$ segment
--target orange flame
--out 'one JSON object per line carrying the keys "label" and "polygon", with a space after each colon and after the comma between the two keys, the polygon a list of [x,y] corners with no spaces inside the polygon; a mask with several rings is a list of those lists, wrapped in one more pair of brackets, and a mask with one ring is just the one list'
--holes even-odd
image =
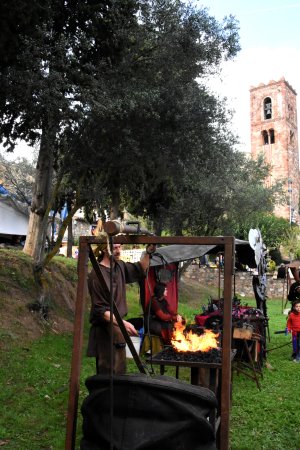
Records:
{"label": "orange flame", "polygon": [[189,351],[196,352],[198,351],[207,352],[213,348],[218,348],[218,340],[219,334],[215,334],[212,330],[204,330],[204,333],[200,335],[192,332],[192,330],[184,334],[185,326],[179,321],[174,324],[175,329],[172,336],[171,342],[173,347],[178,351],[185,352]]}

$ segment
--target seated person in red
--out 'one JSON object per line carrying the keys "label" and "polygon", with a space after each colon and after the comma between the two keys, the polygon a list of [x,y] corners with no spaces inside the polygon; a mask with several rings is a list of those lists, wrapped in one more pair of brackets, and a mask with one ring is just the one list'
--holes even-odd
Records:
{"label": "seated person in red", "polygon": [[174,322],[182,320],[181,316],[175,311],[171,311],[168,303],[165,297],[167,292],[166,284],[161,283],[157,283],[154,289],[154,293],[150,300],[147,308],[147,312],[145,318],[145,328],[146,332],[149,330],[151,334],[162,337],[164,344],[168,345],[171,343],[171,339],[173,331]]}

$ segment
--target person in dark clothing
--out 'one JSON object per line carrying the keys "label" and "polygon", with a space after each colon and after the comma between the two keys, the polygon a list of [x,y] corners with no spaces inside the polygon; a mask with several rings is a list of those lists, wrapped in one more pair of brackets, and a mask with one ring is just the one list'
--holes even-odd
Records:
{"label": "person in dark clothing", "polygon": [[[88,287],[91,299],[90,321],[91,325],[88,343],[87,356],[95,357],[97,364],[97,373],[104,374],[110,374],[110,351],[111,353],[110,342],[111,329],[110,322],[110,295],[106,294],[110,291],[110,274],[112,269],[114,300],[115,302],[127,332],[131,336],[136,336],[139,334],[132,324],[124,319],[127,313],[126,292],[126,283],[130,283],[137,282],[144,278],[147,269],[149,265],[149,254],[147,253],[141,261],[136,263],[126,263],[120,259],[121,245],[116,243],[113,247],[113,267],[111,268],[109,252],[107,246],[103,244],[99,261],[99,267],[103,276],[106,286],[100,281],[93,268],[88,278]],[[115,316],[113,316],[113,368],[114,373],[118,375],[126,373],[126,348],[125,340],[116,320]]]}
{"label": "person in dark clothing", "polygon": [[153,295],[150,300],[147,310],[145,320],[145,328],[146,332],[151,331],[149,333],[157,336],[161,336],[165,344],[167,345],[171,343],[171,339],[173,332],[173,326],[176,321],[181,321],[182,317],[175,311],[172,311],[165,297],[167,292],[166,284],[161,283],[157,283],[154,289]]}
{"label": "person in dark clothing", "polygon": [[285,279],[286,277],[286,268],[284,264],[281,264],[278,268],[277,275],[277,279]]}
{"label": "person in dark clothing", "polygon": [[297,300],[300,300],[300,280],[298,280],[291,284],[289,291],[288,298],[289,301],[293,302]]}

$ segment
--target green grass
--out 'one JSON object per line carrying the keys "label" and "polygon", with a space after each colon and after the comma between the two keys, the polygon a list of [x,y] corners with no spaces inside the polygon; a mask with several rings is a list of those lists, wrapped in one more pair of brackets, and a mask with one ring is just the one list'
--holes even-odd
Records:
{"label": "green grass", "polygon": [[[29,346],[16,348],[9,352],[5,353],[0,369],[1,390],[0,395],[1,410],[0,423],[0,443],[5,449],[18,450],[63,449],[65,440],[65,422],[67,409],[71,355],[72,349],[72,335],[60,336],[50,334]],[[84,356],[81,377],[81,400],[87,393],[83,381],[94,372],[94,361]]]}
{"label": "green grass", "polygon": [[[0,394],[1,413],[0,418],[0,445],[6,450],[59,450],[64,448],[70,367],[72,347],[72,338],[71,334],[61,335],[49,334],[25,347],[21,342],[12,341],[10,349],[1,355],[0,372],[1,389]],[[263,371],[260,391],[253,381],[242,375],[238,376],[234,374],[230,432],[231,450],[300,450],[299,426],[300,418],[297,385],[300,374],[300,366],[290,360],[291,350],[290,337],[280,334],[275,336],[274,331],[285,328],[286,317],[282,313],[281,300],[268,300],[268,310],[270,321],[270,338],[267,364]],[[87,394],[84,381],[87,377],[94,374],[94,360],[83,356],[81,374],[80,397],[79,405]],[[128,289],[128,299],[130,306],[130,317],[138,316],[141,312],[136,288],[131,285]],[[201,312],[201,304],[198,311],[195,304],[189,309],[188,300],[180,308],[180,312],[192,318],[194,314]],[[81,415],[79,409],[77,433],[79,443],[81,431]],[[128,360],[128,372],[137,372],[134,362]],[[180,376],[187,380],[189,373],[188,369],[180,370]],[[85,352],[88,326],[86,326],[83,354]],[[174,375],[174,368],[167,368],[167,375]]]}
{"label": "green grass", "polygon": [[76,282],[78,280],[77,269],[78,260],[76,259],[70,258],[66,258],[59,256],[53,257],[53,261],[59,269],[61,273],[67,280]]}
{"label": "green grass", "polygon": [[283,334],[275,335],[274,331],[285,329],[286,316],[282,314],[282,300],[268,300],[268,313],[270,320],[270,340],[268,344],[267,363],[263,371],[263,378],[261,382],[261,390],[259,391],[254,382],[243,376],[233,375],[233,397],[231,415],[231,450],[247,450],[256,448],[264,450],[300,450],[300,436],[299,432],[300,414],[297,397],[297,389],[295,385],[300,376],[300,365],[293,362],[290,357],[292,352],[291,337]]}
{"label": "green grass", "polygon": [[8,283],[12,286],[20,288],[29,291],[35,288],[34,281],[32,275],[28,276],[27,271],[31,274],[32,268],[32,263],[30,259],[23,253],[19,250],[15,250],[11,251],[6,249],[0,249],[1,255],[3,259],[4,256],[6,260],[6,264],[1,263],[0,268],[0,272],[2,280],[0,280],[0,291],[5,292],[9,291],[6,285]]}

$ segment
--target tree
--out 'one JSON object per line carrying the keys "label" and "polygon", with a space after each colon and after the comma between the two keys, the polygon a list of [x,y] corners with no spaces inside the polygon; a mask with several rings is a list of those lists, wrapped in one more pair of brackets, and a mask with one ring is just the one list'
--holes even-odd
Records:
{"label": "tree", "polygon": [[285,228],[281,241],[282,247],[285,253],[286,257],[290,259],[290,261],[300,258],[300,247],[299,228],[298,226],[292,225],[292,227],[289,223],[289,226]]}
{"label": "tree", "polygon": [[241,221],[236,229],[236,236],[241,239],[248,239],[248,233],[251,228],[258,228],[261,232],[263,241],[269,250],[275,249],[279,249],[281,245],[285,242],[287,234],[289,234],[290,226],[289,221],[283,218],[276,217],[273,213],[265,213],[257,212],[256,216],[250,216],[247,220]]}
{"label": "tree", "polygon": [[[205,144],[221,117],[215,106],[212,117],[209,103],[216,100],[195,79],[217,69],[222,57],[233,57],[238,49],[235,20],[229,19],[223,28],[203,10],[198,11],[185,7],[179,2],[164,2],[164,7],[158,2],[143,2],[139,17],[140,26],[132,31],[129,50],[122,53],[122,62],[116,66],[109,67],[107,74],[110,80],[112,93],[104,111],[103,104],[96,103],[91,113],[91,121],[83,131],[82,143],[89,141],[88,148],[89,157],[99,165],[99,176],[103,177],[113,205],[113,217],[119,216],[122,199],[134,212],[160,216],[163,209],[169,207],[163,203],[170,200],[166,185],[175,176],[180,177],[185,165],[196,151],[205,152]],[[167,198],[160,199],[161,205],[156,212],[150,210],[156,195],[162,186]],[[101,77],[106,77],[106,71],[102,69]]]}
{"label": "tree", "polygon": [[[46,2],[43,9],[41,2],[34,2],[33,8],[36,13],[35,22],[31,22],[32,28],[22,27],[16,28],[15,53],[11,52],[11,57],[1,71],[2,91],[5,102],[1,109],[2,120],[1,127],[1,136],[9,150],[13,150],[16,138],[22,138],[32,144],[40,139],[40,150],[38,155],[36,177],[32,197],[29,229],[24,250],[35,257],[37,263],[40,263],[44,246],[50,208],[48,204],[51,191],[55,142],[62,114],[65,109],[64,101],[67,85],[63,86],[63,92],[61,92],[63,78],[61,70],[62,60],[62,50],[65,46],[60,31],[58,12],[55,8],[51,9],[51,2]],[[11,23],[18,19],[18,13],[15,5],[6,5],[5,12]],[[29,18],[25,12],[25,18]]]}
{"label": "tree", "polygon": [[35,169],[34,164],[25,158],[19,158],[14,161],[9,161],[0,155],[0,183],[4,185],[15,198],[21,202],[31,205],[31,199],[35,173]]}
{"label": "tree", "polygon": [[[257,161],[245,158],[241,155],[245,162],[240,161],[233,173],[230,184],[230,177],[228,181],[232,193],[228,202],[229,208],[226,214],[226,220],[223,229],[226,233],[236,233],[238,236],[238,228],[246,225],[249,229],[255,227],[259,222],[262,227],[263,222],[262,217],[271,217],[274,209],[275,204],[285,201],[284,187],[283,182],[278,181],[269,186],[265,185],[270,172],[270,166],[266,164],[261,156]],[[269,239],[270,245],[272,241],[270,233]],[[278,237],[274,235],[273,242]]]}
{"label": "tree", "polygon": [[[234,141],[233,137],[226,129],[228,121],[224,107],[217,99],[207,93],[205,89],[196,83],[190,83],[183,91],[177,103],[176,116],[177,120],[174,127],[174,132],[170,133],[170,138],[165,141],[170,143],[170,147],[166,146],[168,153],[161,150],[160,163],[151,166],[156,169],[150,172],[150,181],[148,185],[150,189],[144,191],[144,196],[132,196],[131,208],[138,213],[148,215],[155,223],[157,219],[173,232],[180,235],[184,230],[187,218],[195,215],[195,210],[204,199],[205,190],[207,185],[207,195],[212,195],[213,183],[210,187],[209,179],[214,175],[220,177],[218,166],[223,153],[222,167],[225,167],[224,161],[227,154],[231,154],[230,147]],[[208,219],[203,215],[207,212],[207,208],[202,212],[204,224]],[[222,132],[225,137],[223,145],[225,149],[222,149]],[[210,214],[214,203],[209,202]]]}
{"label": "tree", "polygon": [[[263,213],[271,214],[275,204],[283,194],[281,183],[266,188],[264,182],[268,174],[269,168],[261,161],[248,160],[243,154],[232,150],[230,142],[223,141],[220,133],[216,135],[211,132],[211,142],[207,139],[205,152],[196,152],[189,162],[185,164],[181,177],[175,176],[169,185],[172,192],[172,203],[169,208],[160,211],[160,220],[164,221],[164,225],[171,233],[180,234],[187,233],[197,235],[233,235],[243,239],[247,238],[249,229],[259,225]],[[279,236],[274,235],[272,243]],[[271,243],[271,236],[269,232],[268,236]],[[230,136],[227,132],[226,139]]]}
{"label": "tree", "polygon": [[[49,212],[56,196],[62,195],[61,180],[76,180],[76,199],[82,185],[78,180],[94,182],[97,174],[113,215],[118,216],[122,199],[127,202],[138,191],[145,200],[152,188],[157,189],[162,180],[155,175],[166,168],[171,178],[188,160],[195,130],[189,124],[188,112],[189,106],[185,92],[199,92],[202,102],[197,106],[193,102],[193,108],[203,109],[204,118],[206,91],[194,81],[217,69],[222,58],[232,58],[238,50],[237,24],[232,17],[220,24],[203,9],[197,10],[176,1],[110,1],[102,2],[37,0],[30,2],[29,12],[24,12],[24,19],[14,31],[14,37],[8,50],[9,57],[0,67],[1,93],[4,101],[0,106],[1,123],[0,134],[7,148],[12,150],[16,139],[21,138],[30,143],[40,141],[28,236],[24,251],[33,255],[38,267],[43,265],[43,251]],[[17,6],[5,1],[2,10],[11,26],[21,19]],[[207,120],[202,134],[210,134],[210,125]]]}
{"label": "tree", "polygon": [[[40,150],[38,155],[36,176],[32,199],[29,229],[24,251],[34,256],[37,266],[42,264],[48,217],[54,197],[52,184],[55,165],[59,150],[65,150],[59,143],[66,129],[75,129],[79,121],[85,114],[85,108],[91,98],[99,92],[100,85],[96,85],[89,62],[96,53],[106,54],[105,46],[98,45],[96,39],[102,38],[102,45],[111,33],[109,21],[105,14],[112,2],[101,2],[93,3],[77,1],[60,2],[48,0],[22,3],[29,7],[23,11],[25,19],[21,20],[18,5],[6,2],[1,5],[3,14],[14,31],[14,38],[10,44],[7,57],[1,66],[1,97],[4,101],[0,108],[2,120],[0,132],[4,144],[9,150],[13,150],[17,138],[21,138],[30,143],[40,141]],[[127,7],[130,17],[134,17],[134,2],[128,1],[120,9],[124,12]],[[85,92],[84,87],[91,88],[92,81],[96,87],[89,92]],[[62,179],[63,174],[58,174],[57,179]]]}

